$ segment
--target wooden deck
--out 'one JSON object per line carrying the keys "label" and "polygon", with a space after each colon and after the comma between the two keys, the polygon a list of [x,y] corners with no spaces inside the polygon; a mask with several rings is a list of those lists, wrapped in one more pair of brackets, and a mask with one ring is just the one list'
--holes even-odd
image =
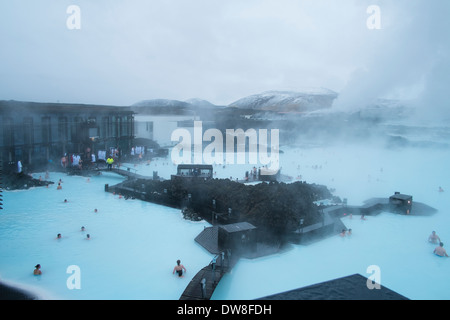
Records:
{"label": "wooden deck", "polygon": [[[145,176],[137,174],[137,170],[130,168],[124,167],[127,169],[122,169],[113,167],[113,168],[110,169],[106,168],[100,168],[96,169],[97,171],[106,172],[111,172],[116,173],[120,175],[124,176],[130,179],[152,179],[152,177]],[[133,170],[134,172],[131,171]]]}
{"label": "wooden deck", "polygon": [[211,296],[212,296],[215,289],[225,273],[229,272],[239,259],[239,257],[234,257],[228,258],[224,254],[225,258],[222,262],[222,255],[220,254],[215,257],[216,262],[213,268],[213,263],[211,263],[200,270],[194,277],[190,282],[184,291],[179,300],[210,300]]}

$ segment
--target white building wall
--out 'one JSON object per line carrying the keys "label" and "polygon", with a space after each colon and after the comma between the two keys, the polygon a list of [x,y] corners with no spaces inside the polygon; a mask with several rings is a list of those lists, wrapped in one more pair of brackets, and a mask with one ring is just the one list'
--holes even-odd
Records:
{"label": "white building wall", "polygon": [[[162,147],[174,146],[178,142],[171,142],[171,136],[172,132],[178,128],[178,121],[190,120],[194,120],[194,116],[174,115],[141,115],[137,114],[135,117],[135,134],[136,138],[142,138],[151,139],[155,141]],[[153,125],[146,125],[150,123]]]}

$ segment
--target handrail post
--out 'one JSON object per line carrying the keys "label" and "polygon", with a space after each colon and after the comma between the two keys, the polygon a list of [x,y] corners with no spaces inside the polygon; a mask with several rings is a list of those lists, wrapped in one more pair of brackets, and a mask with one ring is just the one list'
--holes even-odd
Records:
{"label": "handrail post", "polygon": [[216,281],[215,277],[216,261],[217,256],[215,257],[214,257],[211,263],[212,269],[212,279],[214,285]]}
{"label": "handrail post", "polygon": [[203,278],[200,283],[202,294],[202,299],[205,299],[206,297],[206,280],[207,279]]}

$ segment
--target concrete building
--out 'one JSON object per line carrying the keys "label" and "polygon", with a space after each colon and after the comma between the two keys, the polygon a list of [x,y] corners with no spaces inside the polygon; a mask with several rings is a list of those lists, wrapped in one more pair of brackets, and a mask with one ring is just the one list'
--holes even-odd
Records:
{"label": "concrete building", "polygon": [[161,147],[170,147],[178,143],[171,141],[171,135],[173,131],[180,127],[184,127],[184,123],[187,121],[192,123],[190,130],[193,131],[193,119],[196,117],[192,115],[181,115],[159,114],[151,114],[139,113],[135,115],[135,137],[156,141]]}
{"label": "concrete building", "polygon": [[0,152],[5,168],[5,163],[11,166],[19,162],[26,168],[38,167],[52,162],[59,164],[63,155],[68,154],[76,154],[83,160],[91,161],[93,154],[97,160],[103,155],[107,156],[114,151],[118,154],[128,154],[133,144],[134,134],[134,113],[129,108],[112,106],[75,104],[22,102],[16,101],[0,101],[0,122],[2,126],[0,133]]}

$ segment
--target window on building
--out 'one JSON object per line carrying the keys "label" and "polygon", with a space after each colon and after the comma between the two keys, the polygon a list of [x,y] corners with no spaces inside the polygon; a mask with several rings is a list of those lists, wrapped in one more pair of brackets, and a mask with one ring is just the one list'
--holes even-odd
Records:
{"label": "window on building", "polygon": [[12,118],[4,118],[3,123],[3,137],[4,141],[3,142],[5,146],[13,146],[14,144],[14,131],[15,133],[14,126],[14,122]]}
{"label": "window on building", "polygon": [[33,118],[31,117],[25,117],[23,123],[24,131],[23,129],[24,135],[24,144],[26,145],[30,145],[34,144],[34,133]]}
{"label": "window on building", "polygon": [[49,117],[42,117],[42,142],[45,144],[51,143],[51,118]]}
{"label": "window on building", "polygon": [[68,139],[68,121],[67,117],[59,117],[58,120],[58,133],[59,141],[64,142],[66,142]]}
{"label": "window on building", "polygon": [[74,143],[80,141],[81,137],[80,138],[81,132],[82,117],[75,117],[72,122],[71,129],[71,141]]}
{"label": "window on building", "polygon": [[111,135],[112,137],[116,137],[118,136],[117,121],[117,117],[115,116],[112,117],[111,128]]}
{"label": "window on building", "polygon": [[90,138],[98,138],[98,128],[96,127],[91,127],[93,128],[89,128],[89,133],[88,131],[89,137]]}
{"label": "window on building", "polygon": [[102,118],[101,133],[101,138],[106,139],[104,138],[109,138],[111,133],[111,126],[110,121],[112,120],[108,117],[104,117]]}

